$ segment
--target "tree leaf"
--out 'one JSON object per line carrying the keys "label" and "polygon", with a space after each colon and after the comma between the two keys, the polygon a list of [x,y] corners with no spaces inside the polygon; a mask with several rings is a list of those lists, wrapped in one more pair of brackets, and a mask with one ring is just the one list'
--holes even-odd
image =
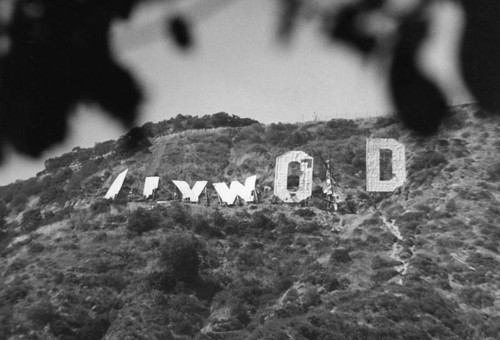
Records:
{"label": "tree leaf", "polygon": [[281,7],[281,11],[279,20],[278,33],[278,37],[283,41],[288,42],[293,34],[300,11],[302,3],[300,0],[280,0]]}
{"label": "tree leaf", "polygon": [[132,6],[139,0],[127,0],[121,3],[114,0],[100,2],[71,0],[59,1],[39,0],[35,2],[18,1],[9,29],[11,44],[9,51],[0,61],[0,142],[10,143],[19,151],[32,156],[38,156],[50,146],[63,140],[66,134],[67,118],[77,104],[83,101],[98,104],[128,127],[135,119],[142,96],[139,88],[129,73],[112,58],[109,41],[109,29],[113,18],[127,16]]}
{"label": "tree leaf", "polygon": [[461,49],[461,67],[465,81],[469,89],[478,102],[481,107],[489,111],[500,112],[500,2],[495,0],[463,0],[465,10],[466,20],[466,24]]}
{"label": "tree leaf", "polygon": [[190,48],[193,44],[192,33],[191,35],[190,27],[188,23],[184,17],[176,16],[168,19],[168,31],[170,35],[174,40],[174,41],[179,48],[186,49]]}
{"label": "tree leaf", "polygon": [[401,36],[396,45],[393,59],[390,71],[390,88],[393,101],[402,120],[407,127],[422,135],[428,135],[437,132],[440,124],[447,112],[447,107],[445,99],[438,87],[422,73],[418,66],[417,59],[417,53],[419,48],[427,33],[427,22],[423,20],[419,20],[409,19],[410,21],[403,24],[400,32]]}
{"label": "tree leaf", "polygon": [[326,24],[327,26],[326,30],[332,40],[337,40],[346,43],[364,55],[366,55],[373,51],[376,45],[376,38],[373,36],[362,31],[358,25],[358,17],[363,14],[364,9],[356,5],[342,7],[335,16],[328,16]]}

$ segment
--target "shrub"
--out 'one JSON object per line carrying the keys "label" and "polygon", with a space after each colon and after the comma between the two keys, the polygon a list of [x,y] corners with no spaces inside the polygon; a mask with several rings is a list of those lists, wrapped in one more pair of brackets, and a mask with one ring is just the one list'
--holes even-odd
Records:
{"label": "shrub", "polygon": [[28,252],[30,255],[37,254],[43,251],[45,248],[43,245],[37,242],[32,242],[28,247]]}
{"label": "shrub", "polygon": [[44,190],[40,196],[40,203],[43,204],[47,204],[55,202],[61,202],[64,197],[65,193],[65,191],[60,187],[54,186],[50,186]]}
{"label": "shrub", "polygon": [[127,225],[127,229],[130,231],[140,235],[145,232],[158,228],[159,224],[159,221],[156,216],[155,216],[148,211],[143,208],[139,208],[133,212],[129,217]]}
{"label": "shrub", "polygon": [[176,284],[176,280],[171,273],[167,272],[153,272],[147,275],[147,281],[151,288],[161,290],[166,292],[170,292],[175,288]]}
{"label": "shrub", "polygon": [[442,154],[437,152],[433,150],[429,150],[420,153],[415,156],[412,163],[410,167],[411,170],[416,171],[437,166],[445,166],[448,162]]}
{"label": "shrub", "polygon": [[307,308],[321,304],[321,296],[318,292],[316,288],[310,288],[305,291],[301,301],[302,303],[302,307],[307,309]]}
{"label": "shrub", "polygon": [[498,161],[488,167],[487,172],[489,176],[489,179],[493,181],[497,181],[500,180],[500,161]]}
{"label": "shrub", "polygon": [[297,227],[297,232],[307,234],[311,234],[317,232],[321,230],[321,225],[316,222],[309,222],[301,224]]}
{"label": "shrub", "polygon": [[24,210],[25,207],[28,202],[28,197],[23,193],[21,192],[17,192],[13,197],[11,201],[10,207],[15,211],[20,211]]}
{"label": "shrub", "polygon": [[171,203],[168,213],[173,220],[175,222],[184,225],[186,224],[190,217],[190,216],[181,203],[175,201]]}
{"label": "shrub", "polygon": [[240,130],[238,134],[234,137],[233,141],[234,143],[245,142],[245,144],[254,143],[262,143],[264,140],[263,135],[264,131],[265,131],[263,126],[257,123],[252,125],[244,127]]}
{"label": "shrub", "polygon": [[276,226],[274,222],[262,212],[257,212],[252,215],[252,216],[248,227],[252,229],[269,230],[273,230]]}
{"label": "shrub", "polygon": [[9,210],[4,202],[5,201],[0,200],[0,228],[2,228],[5,224],[5,216],[6,218],[9,214],[10,213]]}
{"label": "shrub", "polygon": [[287,218],[285,214],[281,213],[280,213],[276,219],[277,221],[277,228],[280,234],[288,234],[292,235],[294,234],[297,227],[296,223],[291,219]]}
{"label": "shrub", "polygon": [[193,229],[195,233],[202,235],[204,235],[210,237],[220,237],[223,235],[222,234],[218,229],[214,228],[210,225],[209,221],[204,218],[203,216],[199,215],[194,217],[192,222],[191,224]]}
{"label": "shrub", "polygon": [[336,248],[332,253],[330,259],[331,262],[340,263],[345,263],[351,261],[351,257],[349,256],[349,252],[347,249],[343,248]]}
{"label": "shrub", "polygon": [[217,227],[224,227],[226,223],[226,219],[222,213],[220,211],[216,210],[211,214],[210,218],[211,222]]}
{"label": "shrub", "polygon": [[103,200],[98,200],[91,204],[90,209],[93,214],[99,214],[109,212],[111,204],[111,200],[105,199],[101,199]]}
{"label": "shrub", "polygon": [[372,263],[371,265],[372,269],[376,270],[378,269],[396,266],[402,264],[402,262],[395,260],[394,260],[387,258],[383,258],[377,255],[372,259]]}
{"label": "shrub", "polygon": [[56,314],[54,307],[49,301],[44,299],[44,300],[38,302],[29,308],[26,312],[27,318],[38,326],[43,326],[55,319],[57,315]]}
{"label": "shrub", "polygon": [[460,294],[459,294],[462,299],[468,304],[474,307],[479,308],[489,307],[494,305],[495,297],[490,293],[478,287],[469,287],[461,290]]}
{"label": "shrub", "polygon": [[377,118],[374,124],[374,128],[378,130],[379,129],[392,125],[397,123],[398,121],[395,117],[389,116],[385,116]]}
{"label": "shrub", "polygon": [[17,303],[20,300],[25,298],[28,294],[32,288],[29,284],[23,281],[18,277],[12,282],[4,288],[0,295],[0,305],[4,305],[13,304]]}
{"label": "shrub", "polygon": [[184,234],[174,234],[169,236],[161,248],[160,252],[161,252],[160,260],[163,266],[174,275],[176,279],[190,283],[194,283],[198,276],[198,269],[200,264],[200,260],[198,254],[198,242],[191,236]]}
{"label": "shrub", "polygon": [[324,287],[327,292],[330,292],[342,288],[342,285],[335,273],[328,271],[319,269],[319,271],[315,271],[309,274],[304,278],[304,282],[310,283],[316,285],[320,285]]}
{"label": "shrub", "polygon": [[121,156],[126,157],[130,156],[134,153],[137,153],[141,151],[145,151],[152,145],[148,138],[145,130],[140,127],[134,127],[125,135],[121,137],[117,142],[116,153]]}
{"label": "shrub", "polygon": [[107,317],[108,316],[100,315],[94,319],[89,318],[82,327],[78,330],[77,334],[79,339],[99,339],[103,338],[107,331],[110,326],[110,322]]}
{"label": "shrub", "polygon": [[284,146],[286,145],[285,141],[293,132],[297,128],[292,124],[286,124],[280,123],[276,124],[274,123],[266,127],[265,135],[265,139],[267,143],[274,145]]}
{"label": "shrub", "polygon": [[447,212],[452,213],[456,212],[457,210],[457,205],[455,200],[454,199],[450,199],[446,204],[445,207]]}
{"label": "shrub", "polygon": [[177,294],[169,296],[168,305],[169,309],[168,316],[172,329],[176,333],[183,334],[192,336],[202,328],[204,319],[208,316],[209,310],[203,303],[193,296],[185,294]]}
{"label": "shrub", "polygon": [[310,209],[305,208],[303,209],[298,209],[294,211],[294,215],[296,215],[302,217],[313,217],[316,215],[314,211]]}
{"label": "shrub", "polygon": [[377,271],[376,272],[372,277],[372,280],[376,282],[384,282],[389,280],[395,276],[399,274],[398,271],[392,268],[387,268],[385,269],[381,269]]}
{"label": "shrub", "polygon": [[42,216],[40,210],[38,209],[32,209],[27,211],[23,214],[21,226],[21,230],[25,233],[27,233],[31,232],[35,230],[39,227],[42,220]]}
{"label": "shrub", "polygon": [[325,138],[330,139],[343,139],[351,137],[357,135],[364,134],[368,131],[359,128],[357,124],[353,120],[345,119],[333,119],[327,122],[327,129],[323,132],[325,132]]}

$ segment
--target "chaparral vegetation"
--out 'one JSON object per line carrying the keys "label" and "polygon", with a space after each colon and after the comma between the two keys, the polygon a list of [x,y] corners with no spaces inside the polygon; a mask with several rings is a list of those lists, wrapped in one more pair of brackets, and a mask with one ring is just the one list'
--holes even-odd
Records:
{"label": "chaparral vegetation", "polygon": [[[87,149],[78,148],[60,157],[47,160],[45,170],[33,178],[0,188],[0,339],[295,339],[299,340],[366,339],[500,339],[500,167],[496,156],[500,150],[500,118],[477,118],[478,109],[469,105],[452,108],[440,134],[430,138],[416,137],[391,118],[262,125],[257,122],[222,113],[201,118],[185,116],[136,128],[116,141],[108,141]],[[395,138],[406,146],[407,180],[403,186],[390,193],[365,192],[365,138]],[[314,157],[314,196],[300,205],[285,204],[273,197],[275,157],[291,150],[301,150]],[[183,179],[192,185],[195,180],[240,181],[257,174],[258,202],[220,205],[214,192],[206,192],[198,205],[181,202],[170,180]],[[324,160],[330,160],[331,174],[345,197],[335,212],[322,193],[327,171]],[[125,168],[130,169],[121,191],[113,201],[102,198],[117,174]],[[142,197],[145,176],[159,176],[161,185],[151,200]]]}

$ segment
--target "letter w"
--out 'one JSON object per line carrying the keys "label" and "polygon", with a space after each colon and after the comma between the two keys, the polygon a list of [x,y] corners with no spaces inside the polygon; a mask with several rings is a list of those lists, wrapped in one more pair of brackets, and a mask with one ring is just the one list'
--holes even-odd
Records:
{"label": "letter w", "polygon": [[241,197],[245,202],[252,202],[254,199],[253,193],[255,189],[256,179],[256,175],[246,178],[244,185],[237,181],[232,181],[229,188],[226,183],[213,183],[214,188],[222,201],[227,204],[230,205],[234,204],[237,196]]}

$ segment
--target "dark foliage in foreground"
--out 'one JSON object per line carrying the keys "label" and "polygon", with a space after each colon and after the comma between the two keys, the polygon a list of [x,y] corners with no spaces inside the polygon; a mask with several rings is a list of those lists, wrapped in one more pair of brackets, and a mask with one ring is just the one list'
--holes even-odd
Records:
{"label": "dark foliage in foreground", "polygon": [[[143,0],[116,1],[112,0],[24,1],[13,1],[13,12],[0,20],[0,37],[2,44],[0,51],[0,146],[9,143],[18,151],[33,156],[38,156],[50,146],[63,140],[66,134],[67,116],[81,103],[97,104],[127,127],[134,123],[143,95],[133,76],[112,57],[109,38],[110,28],[115,20],[126,19]],[[384,46],[394,45],[387,58],[392,61],[389,71],[391,94],[399,116],[407,127],[423,135],[434,134],[447,114],[446,100],[434,81],[425,75],[417,61],[418,54],[430,34],[432,6],[439,1],[420,0],[413,6],[395,14],[393,6],[386,6],[386,1],[361,0],[343,3],[334,10],[316,6],[305,0],[283,0],[278,35],[288,41],[300,18],[314,16],[324,23],[324,33],[330,40],[346,44],[365,57],[374,56]],[[497,0],[457,1],[465,11],[466,23],[459,56],[461,69],[467,86],[482,108],[489,112],[500,112],[500,103],[497,94],[500,90],[500,34],[497,28],[500,21],[500,10]],[[168,19],[166,31],[183,50],[194,44],[190,22],[181,14]],[[396,32],[377,32],[366,24],[374,20],[391,22]],[[290,138],[299,140],[304,137],[299,134]],[[174,121],[174,132],[179,125]],[[214,127],[203,123],[204,128]]]}

